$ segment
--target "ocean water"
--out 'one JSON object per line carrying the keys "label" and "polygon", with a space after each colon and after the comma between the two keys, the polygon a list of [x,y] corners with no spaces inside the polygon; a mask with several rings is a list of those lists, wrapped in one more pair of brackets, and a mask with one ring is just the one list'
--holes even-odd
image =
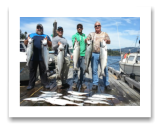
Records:
{"label": "ocean water", "polygon": [[108,56],[108,67],[111,67],[115,69],[116,70],[120,71],[119,61],[121,60],[121,56]]}

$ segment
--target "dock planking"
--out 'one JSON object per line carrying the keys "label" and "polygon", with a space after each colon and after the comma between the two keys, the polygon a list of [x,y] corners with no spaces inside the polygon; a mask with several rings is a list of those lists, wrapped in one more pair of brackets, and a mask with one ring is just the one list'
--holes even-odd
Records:
{"label": "dock planking", "polygon": [[[38,102],[24,101],[23,99],[30,97],[38,97],[41,93],[42,95],[41,91],[55,91],[64,95],[62,96],[68,95],[68,91],[75,91],[84,92],[88,93],[87,97],[91,97],[92,95],[97,93],[110,94],[115,96],[117,98],[113,99],[109,99],[108,102],[111,104],[109,105],[104,105],[100,104],[96,105],[84,103],[83,107],[84,106],[139,106],[140,104],[140,93],[131,88],[125,83],[122,81],[117,79],[116,76],[109,72],[109,80],[112,90],[108,90],[104,88],[104,85],[102,77],[99,77],[99,82],[97,90],[92,90],[92,85],[93,87],[92,80],[92,70],[90,66],[89,69],[89,74],[86,74],[85,83],[85,84],[87,87],[86,89],[82,89],[78,81],[77,85],[77,89],[73,90],[72,88],[73,82],[73,69],[74,68],[70,67],[68,75],[67,83],[71,86],[70,87],[66,89],[58,89],[56,85],[56,80],[52,76],[48,77],[48,78],[50,82],[51,88],[50,90],[46,89],[42,86],[41,85],[41,80],[36,81],[35,86],[32,90],[26,90],[26,88],[28,84],[22,86],[21,84],[20,89],[20,106],[58,106],[56,105],[52,105],[52,104],[40,101]],[[98,76],[100,72],[100,67],[98,67]],[[81,102],[77,102],[75,103],[79,103]],[[79,76],[79,71],[78,74]]]}

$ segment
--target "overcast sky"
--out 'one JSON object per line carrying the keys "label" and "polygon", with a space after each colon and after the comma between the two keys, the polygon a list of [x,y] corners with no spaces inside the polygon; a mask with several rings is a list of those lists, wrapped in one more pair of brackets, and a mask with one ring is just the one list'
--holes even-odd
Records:
{"label": "overcast sky", "polygon": [[[72,40],[71,42],[72,35],[73,35],[77,32],[76,27],[76,26],[78,23],[82,23],[83,25],[83,34],[84,32],[86,36],[87,35],[91,32],[94,32],[94,24],[96,21],[100,21],[102,26],[101,30],[108,33],[109,36],[111,40],[111,44],[109,46],[108,44],[108,49],[117,49],[125,47],[134,47],[135,45],[137,35],[139,38],[137,39],[140,39],[140,17],[20,17],[20,28],[23,34],[26,30],[28,34],[33,33],[35,33],[37,24],[40,23],[43,25],[44,29],[44,34],[47,34],[51,39],[51,35],[53,30],[53,23],[56,19],[57,23],[57,26],[62,26],[64,30],[64,34],[63,35],[67,40],[70,46],[72,45]],[[137,46],[139,45],[137,41],[136,47]],[[118,24],[118,33],[117,30],[117,26]],[[119,44],[119,39],[120,41],[120,47]],[[119,33],[119,38],[118,36]]]}

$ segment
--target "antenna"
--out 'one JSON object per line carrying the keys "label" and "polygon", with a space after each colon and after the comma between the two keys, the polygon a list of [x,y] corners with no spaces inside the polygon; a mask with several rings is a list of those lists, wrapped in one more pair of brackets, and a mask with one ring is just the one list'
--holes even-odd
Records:
{"label": "antenna", "polygon": [[[117,22],[116,21],[117,31],[118,35],[119,45],[120,47],[120,42],[119,35]],[[120,56],[121,54],[121,46],[120,48]]]}

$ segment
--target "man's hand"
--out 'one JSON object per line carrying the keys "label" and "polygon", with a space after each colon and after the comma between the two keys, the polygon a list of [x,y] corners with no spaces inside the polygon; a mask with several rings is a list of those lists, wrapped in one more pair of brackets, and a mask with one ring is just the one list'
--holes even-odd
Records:
{"label": "man's hand", "polygon": [[103,40],[107,43],[105,44],[110,44],[110,40],[106,39]]}
{"label": "man's hand", "polygon": [[73,59],[73,55],[71,55],[71,59]]}
{"label": "man's hand", "polygon": [[76,41],[77,41],[76,37],[75,39],[74,46]]}
{"label": "man's hand", "polygon": [[58,45],[62,44],[59,40]]}
{"label": "man's hand", "polygon": [[33,40],[34,39],[30,38],[29,34],[27,40],[30,45],[33,41]]}
{"label": "man's hand", "polygon": [[86,38],[85,41],[86,44],[89,39],[90,41],[90,38]]}

